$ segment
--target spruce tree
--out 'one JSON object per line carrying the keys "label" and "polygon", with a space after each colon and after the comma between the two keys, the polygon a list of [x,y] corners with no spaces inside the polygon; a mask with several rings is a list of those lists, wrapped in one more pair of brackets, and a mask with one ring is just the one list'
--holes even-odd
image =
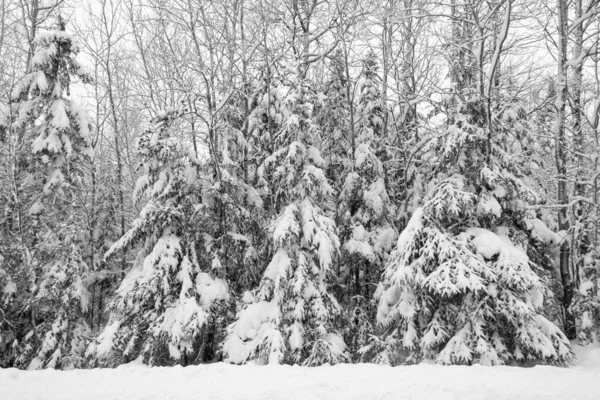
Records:
{"label": "spruce tree", "polygon": [[[445,135],[438,140],[435,152],[428,153],[430,189],[398,239],[397,247],[386,266],[378,311],[377,321],[384,327],[383,341],[372,343],[373,347],[381,346],[378,361],[388,363],[417,362],[424,358],[431,358],[442,364],[482,363],[496,365],[514,361],[539,360],[552,363],[566,363],[574,357],[565,335],[543,315],[544,301],[547,289],[540,277],[542,269],[527,256],[528,239],[532,233],[526,224],[531,218],[526,205],[537,202],[537,197],[522,180],[525,169],[515,156],[520,148],[505,149],[500,141],[504,135],[486,136],[484,103],[477,94],[467,88],[458,95],[449,95]],[[509,119],[503,123],[497,108],[493,111],[498,130],[509,129],[503,134],[514,134],[516,128]]]}
{"label": "spruce tree", "polygon": [[102,365],[115,365],[142,356],[144,362],[151,365],[188,364],[203,360],[205,350],[202,346],[214,333],[208,323],[214,321],[218,307],[230,299],[229,288],[225,280],[220,277],[222,265],[210,250],[212,239],[210,233],[214,228],[214,216],[210,212],[210,207],[204,202],[203,183],[198,172],[203,166],[194,153],[177,133],[177,123],[183,111],[175,108],[159,112],[137,143],[139,155],[144,161],[144,173],[137,181],[134,195],[138,200],[145,196],[148,200],[128,232],[111,247],[104,257],[108,258],[138,242],[142,243],[132,267],[121,283],[108,307],[110,315],[108,324],[89,347],[87,353],[92,362]]}
{"label": "spruce tree", "polygon": [[88,280],[88,266],[81,256],[85,241],[77,222],[77,211],[74,207],[77,187],[83,178],[82,162],[92,154],[89,136],[90,123],[85,111],[70,97],[70,85],[75,78],[87,84],[92,80],[75,58],[81,49],[72,35],[65,31],[64,23],[59,16],[57,29],[49,32],[40,32],[33,41],[34,51],[28,74],[20,80],[12,92],[9,107],[0,124],[3,138],[23,146],[17,146],[13,176],[20,186],[13,194],[13,212],[20,217],[13,237],[20,237],[1,262],[5,282],[3,304],[11,315],[3,317],[14,322],[12,332],[2,332],[2,342],[13,341],[7,353],[11,363],[18,367],[33,369],[46,368],[69,368],[82,365],[82,358],[89,330],[85,317],[89,305]]}
{"label": "spruce tree", "polygon": [[342,262],[349,275],[348,284],[346,291],[350,298],[346,301],[349,306],[346,339],[354,356],[367,343],[369,336],[374,332],[372,322],[375,316],[376,305],[372,297],[382,274],[384,264],[398,237],[391,222],[395,216],[395,208],[388,197],[385,172],[381,156],[385,156],[385,139],[383,135],[383,123],[381,101],[381,82],[378,74],[378,66],[375,54],[371,52],[364,61],[363,75],[360,82],[357,109],[357,133],[355,154],[351,155],[352,163],[347,170],[339,198],[339,224],[342,235]]}
{"label": "spruce tree", "polygon": [[223,347],[226,361],[237,363],[252,361],[263,363],[299,363],[305,365],[332,364],[347,360],[346,345],[337,330],[336,321],[342,309],[330,291],[334,261],[340,248],[334,221],[326,214],[334,192],[324,174],[325,161],[317,148],[320,131],[312,117],[314,93],[308,81],[299,80],[291,87],[279,86],[274,92],[278,102],[285,109],[276,141],[282,145],[260,166],[260,173],[271,188],[270,199],[277,216],[270,225],[272,257],[264,272],[259,288],[244,295],[242,308],[228,330],[228,335]]}

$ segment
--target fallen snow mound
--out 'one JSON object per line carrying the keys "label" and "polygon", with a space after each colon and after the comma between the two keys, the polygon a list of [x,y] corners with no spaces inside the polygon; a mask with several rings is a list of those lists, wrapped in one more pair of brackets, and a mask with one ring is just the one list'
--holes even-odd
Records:
{"label": "fallen snow mound", "polygon": [[512,367],[456,366],[443,366],[424,364],[413,366],[390,367],[368,364],[326,366],[314,368],[291,366],[260,366],[252,365],[238,366],[220,363],[200,366],[152,368],[137,364],[131,364],[112,369],[79,370],[64,372],[49,370],[38,371],[0,370],[0,397],[4,400],[96,400],[113,400],[266,399],[441,399],[478,399],[550,399],[598,400],[600,391],[600,347],[575,348],[579,361],[567,368],[544,366],[529,368]]}

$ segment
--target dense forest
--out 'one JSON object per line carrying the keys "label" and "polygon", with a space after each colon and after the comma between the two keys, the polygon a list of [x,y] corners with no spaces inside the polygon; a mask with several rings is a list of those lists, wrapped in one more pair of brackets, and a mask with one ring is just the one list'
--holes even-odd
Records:
{"label": "dense forest", "polygon": [[149,365],[186,365],[213,362],[317,365],[366,362],[396,365],[432,360],[442,364],[568,364],[574,357],[570,341],[585,345],[596,340],[600,327],[599,270],[600,0],[2,0],[0,15],[0,366],[26,369],[112,367],[138,359]]}

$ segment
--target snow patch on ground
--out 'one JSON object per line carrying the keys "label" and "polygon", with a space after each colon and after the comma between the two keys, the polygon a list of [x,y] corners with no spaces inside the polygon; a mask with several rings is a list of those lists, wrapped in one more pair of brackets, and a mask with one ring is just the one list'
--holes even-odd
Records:
{"label": "snow patch on ground", "polygon": [[97,400],[113,400],[264,399],[451,399],[541,399],[548,400],[557,399],[596,400],[600,391],[600,346],[594,345],[583,348],[574,346],[579,360],[569,367],[536,366],[531,368],[505,367],[420,365],[392,367],[369,364],[345,364],[313,368],[296,366],[254,365],[237,366],[222,363],[185,367],[148,367],[135,362],[113,369],[75,370],[66,372],[52,370],[24,371],[13,369],[0,370],[1,399],[14,400]]}

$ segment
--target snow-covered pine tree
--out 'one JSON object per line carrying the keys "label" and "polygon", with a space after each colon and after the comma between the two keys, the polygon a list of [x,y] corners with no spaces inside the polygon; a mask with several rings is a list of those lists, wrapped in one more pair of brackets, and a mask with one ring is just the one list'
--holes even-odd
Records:
{"label": "snow-covered pine tree", "polygon": [[[510,128],[497,135],[487,135],[484,103],[478,95],[467,88],[458,95],[451,95],[444,136],[437,141],[436,152],[428,152],[429,176],[431,180],[427,195],[400,236],[386,269],[381,289],[377,320],[385,329],[382,339],[371,345],[382,349],[377,360],[384,363],[417,362],[426,357],[443,364],[479,363],[496,365],[514,361],[538,360],[551,363],[566,363],[573,357],[569,342],[559,328],[542,315],[546,289],[539,275],[540,269],[527,255],[527,245],[531,230],[526,223],[532,218],[526,204],[536,202],[536,195],[521,180],[523,172],[514,122],[495,108],[492,119],[498,132],[504,127]],[[510,136],[513,147],[507,152],[502,142],[505,134]]]}
{"label": "snow-covered pine tree", "polygon": [[363,72],[359,87],[359,92],[357,108],[358,118],[358,132],[357,143],[368,143],[370,147],[376,151],[378,157],[384,156],[385,152],[383,132],[384,125],[382,102],[382,83],[379,74],[379,66],[376,54],[371,50],[364,59]]}
{"label": "snow-covered pine tree", "polygon": [[116,253],[139,242],[143,243],[132,268],[125,277],[108,307],[110,315],[108,324],[89,347],[87,353],[94,363],[102,365],[116,365],[142,356],[144,362],[151,365],[187,364],[202,360],[202,343],[211,332],[206,332],[207,321],[214,317],[215,305],[230,300],[228,284],[216,275],[222,267],[217,260],[207,260],[205,254],[210,251],[211,240],[206,234],[212,230],[213,218],[208,211],[209,207],[203,200],[198,172],[201,163],[176,133],[178,119],[182,110],[171,109],[159,112],[152,122],[152,126],[143,133],[138,142],[138,153],[144,161],[144,173],[137,181],[134,196],[138,200],[144,195],[149,199],[128,232],[110,248],[104,257],[108,258]]}
{"label": "snow-covered pine tree", "polygon": [[244,94],[240,93],[230,99],[222,116],[220,129],[223,147],[219,149],[220,154],[217,158],[220,170],[220,181],[216,180],[205,192],[205,198],[210,199],[212,211],[220,220],[219,228],[213,235],[213,256],[218,258],[226,270],[227,280],[232,286],[232,291],[239,292],[255,286],[259,281],[260,271],[258,249],[264,248],[260,245],[265,238],[264,225],[264,204],[262,196],[264,192],[263,184],[257,177],[256,168],[258,161],[267,151],[262,144],[264,133],[255,118],[262,118],[263,106],[262,101],[252,102],[248,100],[248,115],[246,116]]}
{"label": "snow-covered pine tree", "polygon": [[398,237],[391,223],[394,216],[394,208],[387,193],[385,173],[380,155],[385,155],[381,101],[381,82],[377,73],[378,67],[375,54],[370,52],[364,62],[363,75],[359,85],[359,92],[357,108],[357,133],[355,154],[350,158],[353,162],[347,170],[339,198],[338,221],[342,242],[342,264],[348,276],[346,294],[350,297],[344,301],[350,305],[345,337],[351,352],[356,355],[358,350],[367,344],[367,340],[373,329],[372,322],[375,318],[376,305],[372,298],[373,292],[380,280],[384,264]]}
{"label": "snow-covered pine tree", "polygon": [[351,114],[354,110],[347,95],[353,83],[348,81],[346,75],[343,52],[339,49],[330,56],[329,69],[329,77],[321,91],[314,111],[315,121],[320,127],[322,134],[322,156],[327,162],[326,176],[332,180],[336,191],[341,188],[341,182],[335,178],[348,169],[351,159],[348,154],[353,144],[351,129]]}
{"label": "snow-covered pine tree", "polygon": [[[205,255],[198,254],[208,259],[216,276],[224,279],[228,282],[231,294],[243,293],[249,288],[256,287],[260,279],[266,246],[262,246],[266,237],[262,182],[256,176],[256,161],[266,149],[260,145],[261,139],[253,135],[251,124],[256,114],[252,111],[260,105],[250,102],[249,86],[231,95],[219,115],[219,122],[215,128],[219,145],[211,150],[211,158],[209,164],[213,167],[214,177],[206,182],[203,192],[204,202],[215,223],[211,231],[205,234]],[[209,327],[211,334],[202,344],[204,350],[203,362],[221,357],[221,347],[226,335],[226,328],[236,314],[226,306],[233,305],[232,302],[222,304],[211,320]]]}
{"label": "snow-covered pine tree", "polygon": [[342,309],[330,292],[333,262],[340,248],[334,221],[327,214],[326,207],[330,207],[333,191],[322,169],[326,165],[317,147],[320,131],[311,118],[313,106],[308,100],[314,98],[308,81],[299,81],[292,87],[281,86],[272,91],[283,109],[276,139],[279,148],[259,167],[259,173],[272,190],[270,204],[278,217],[269,225],[272,236],[272,258],[263,275],[259,288],[244,295],[243,305],[229,331],[223,349],[227,361],[234,363],[253,361],[261,363],[299,363],[305,365],[335,364],[347,359],[346,346],[335,325]]}
{"label": "snow-covered pine tree", "polygon": [[65,31],[64,21],[59,17],[57,30],[49,32],[41,31],[32,42],[35,47],[28,74],[12,90],[8,112],[3,113],[0,123],[3,140],[9,141],[14,147],[12,210],[17,216],[12,238],[18,238],[11,248],[9,256],[0,261],[2,270],[13,279],[7,280],[9,299],[4,301],[12,315],[7,319],[14,322],[13,332],[8,335],[3,334],[2,343],[7,338],[13,339],[8,357],[15,366],[33,369],[44,368],[69,368],[81,364],[88,328],[84,318],[88,305],[87,282],[88,267],[81,257],[81,231],[75,226],[76,212],[73,206],[73,189],[82,177],[81,161],[92,154],[89,138],[89,120],[84,110],[70,98],[70,84],[74,78],[88,84],[91,80],[75,58],[80,49],[72,34]]}

